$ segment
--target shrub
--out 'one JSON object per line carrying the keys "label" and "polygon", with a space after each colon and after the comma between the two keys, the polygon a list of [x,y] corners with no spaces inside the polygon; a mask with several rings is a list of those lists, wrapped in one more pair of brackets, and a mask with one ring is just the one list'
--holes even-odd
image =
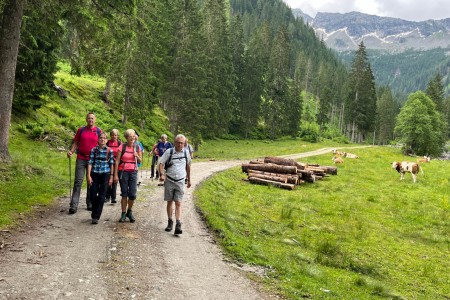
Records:
{"label": "shrub", "polygon": [[300,127],[300,133],[299,135],[301,139],[308,142],[315,143],[320,141],[320,127],[317,123],[305,122]]}

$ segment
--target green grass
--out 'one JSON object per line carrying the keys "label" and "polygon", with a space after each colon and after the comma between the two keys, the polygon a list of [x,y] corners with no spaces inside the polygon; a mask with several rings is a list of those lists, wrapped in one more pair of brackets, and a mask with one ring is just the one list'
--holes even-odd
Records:
{"label": "green grass", "polygon": [[[43,143],[37,143],[27,138],[24,134],[17,132],[11,137],[10,144],[10,151],[14,162],[10,166],[1,165],[2,171],[0,175],[0,228],[10,225],[17,224],[19,214],[27,213],[37,206],[43,205],[47,205],[53,202],[55,195],[60,195],[66,190],[69,194],[68,170],[68,159],[61,159],[61,155],[54,151],[49,151],[47,145]],[[61,164],[62,160],[66,164]]]}
{"label": "green grass", "polygon": [[[435,160],[423,166],[425,174],[418,176],[418,182],[414,185],[408,173],[404,181],[399,180],[400,175],[391,168],[392,161],[409,159],[399,154],[399,149],[377,147],[350,150],[361,157],[357,160],[346,159],[343,165],[338,166],[338,175],[329,177],[313,184],[305,184],[292,191],[250,184],[242,180],[246,175],[237,168],[221,173],[204,183],[196,193],[197,203],[222,246],[230,256],[240,262],[262,266],[267,270],[267,277],[260,279],[290,299],[308,298],[317,299],[447,299],[450,294],[450,263],[448,259],[450,252],[450,205],[449,200],[450,162]],[[331,165],[331,154],[307,158],[300,161]]]}
{"label": "green grass", "polygon": [[319,143],[310,143],[302,141],[298,139],[285,138],[273,141],[267,140],[220,140],[222,139],[204,141],[199,147],[199,151],[194,154],[196,158],[203,159],[223,160],[238,159],[246,159],[261,158],[265,156],[276,156],[299,153],[306,152],[326,147],[336,147],[341,146],[350,147],[355,145],[342,145],[326,140]]}

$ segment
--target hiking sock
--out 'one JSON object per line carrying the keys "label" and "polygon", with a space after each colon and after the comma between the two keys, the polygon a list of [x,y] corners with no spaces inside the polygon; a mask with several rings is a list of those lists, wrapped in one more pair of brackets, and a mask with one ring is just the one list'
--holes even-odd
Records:
{"label": "hiking sock", "polygon": [[168,224],[166,228],[165,227],[165,231],[169,232],[172,231],[173,225],[173,221],[172,219],[168,219]]}
{"label": "hiking sock", "polygon": [[180,220],[176,220],[176,224],[174,234],[182,234],[181,225],[181,224]]}
{"label": "hiking sock", "polygon": [[119,221],[120,222],[125,222],[126,220],[126,213],[124,212],[122,212],[121,217]]}
{"label": "hiking sock", "polygon": [[131,223],[134,223],[135,221],[135,219],[132,213],[132,210],[130,209],[128,209],[126,215],[129,219]]}

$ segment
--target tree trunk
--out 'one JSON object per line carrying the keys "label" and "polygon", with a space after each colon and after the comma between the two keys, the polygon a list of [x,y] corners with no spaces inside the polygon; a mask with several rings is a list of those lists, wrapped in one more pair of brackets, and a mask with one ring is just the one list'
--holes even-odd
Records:
{"label": "tree trunk", "polygon": [[0,162],[10,162],[11,158],[8,150],[9,136],[9,132],[11,117],[12,103],[14,91],[15,77],[16,68],[21,25],[25,0],[7,0],[4,9],[2,16],[2,23],[0,27]]}
{"label": "tree trunk", "polygon": [[102,96],[103,102],[109,105],[110,105],[109,94],[110,94],[111,86],[111,80],[107,79],[106,82],[104,90]]}

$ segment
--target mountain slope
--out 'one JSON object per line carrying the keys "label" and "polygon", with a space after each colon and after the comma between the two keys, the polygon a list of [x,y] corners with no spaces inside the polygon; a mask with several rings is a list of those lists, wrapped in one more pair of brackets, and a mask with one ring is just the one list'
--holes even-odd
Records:
{"label": "mountain slope", "polygon": [[409,49],[426,50],[442,47],[450,47],[450,19],[421,21],[419,22],[403,20],[398,18],[382,17],[355,12],[342,14],[338,13],[326,13],[318,12],[315,18],[308,17],[300,10],[294,9],[294,15],[303,17],[315,29],[317,34],[324,40],[329,47],[339,51],[356,49],[358,44],[363,41],[366,46],[371,49],[394,51],[405,51]]}
{"label": "mountain slope", "polygon": [[395,93],[401,95],[402,100],[406,99],[406,95],[417,90],[424,90],[430,80],[437,72],[441,73],[445,90],[448,95],[450,80],[449,72],[450,60],[450,18],[439,20],[431,20],[419,22],[409,21],[396,18],[382,17],[355,12],[342,14],[338,13],[318,13],[314,19],[305,14],[299,9],[294,9],[293,13],[312,26],[318,35],[323,39],[327,46],[337,51],[339,56],[349,65],[356,49],[362,41],[366,47],[377,84],[390,86]]}

